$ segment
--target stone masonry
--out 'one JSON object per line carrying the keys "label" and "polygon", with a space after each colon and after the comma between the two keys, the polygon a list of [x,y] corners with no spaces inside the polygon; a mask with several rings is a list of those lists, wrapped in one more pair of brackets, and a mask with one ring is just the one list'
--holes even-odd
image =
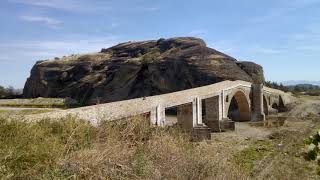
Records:
{"label": "stone masonry", "polygon": [[[207,136],[211,131],[218,132],[223,131],[229,128],[234,129],[234,119],[230,119],[228,113],[230,110],[230,103],[234,97],[239,110],[240,121],[248,121],[257,122],[265,120],[265,114],[264,103],[268,103],[265,105],[269,110],[271,105],[269,101],[277,102],[285,105],[291,102],[291,96],[281,91],[265,87],[260,84],[253,84],[243,81],[225,81],[219,83],[192,89],[166,94],[161,95],[103,104],[79,108],[52,113],[46,113],[35,116],[30,115],[29,119],[36,120],[40,120],[44,118],[60,118],[68,115],[75,116],[90,122],[94,125],[98,125],[102,121],[111,121],[130,117],[142,114],[150,114],[150,124],[156,126],[164,126],[166,119],[165,110],[168,108],[177,107],[177,115],[178,125],[188,131],[192,132],[198,136]],[[263,96],[267,97],[265,101]],[[203,111],[205,114],[201,115]]]}

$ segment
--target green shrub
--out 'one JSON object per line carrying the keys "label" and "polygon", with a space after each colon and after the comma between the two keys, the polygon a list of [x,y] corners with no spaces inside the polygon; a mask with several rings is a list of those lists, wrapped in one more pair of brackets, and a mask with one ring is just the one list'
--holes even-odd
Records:
{"label": "green shrub", "polygon": [[304,155],[305,159],[309,161],[316,161],[319,167],[317,169],[317,174],[320,175],[320,170],[319,172],[320,166],[320,131],[317,132],[317,133],[312,136],[311,136],[305,140],[306,148],[305,146]]}
{"label": "green shrub", "polygon": [[160,55],[160,51],[159,49],[155,49],[147,53],[142,56],[141,55],[141,60],[143,64],[148,64],[156,60]]}

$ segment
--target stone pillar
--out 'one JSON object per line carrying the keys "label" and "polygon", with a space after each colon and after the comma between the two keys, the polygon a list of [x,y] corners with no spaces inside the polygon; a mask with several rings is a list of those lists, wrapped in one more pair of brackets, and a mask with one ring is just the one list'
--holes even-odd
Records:
{"label": "stone pillar", "polygon": [[252,115],[251,122],[260,122],[265,120],[265,117],[263,103],[263,84],[252,84]]}
{"label": "stone pillar", "polygon": [[188,104],[181,105],[177,107],[177,117],[178,125],[184,129],[184,130],[188,131],[192,131],[193,125],[193,105],[190,103]]}
{"label": "stone pillar", "polygon": [[184,105],[178,106],[177,114],[178,124],[181,127],[192,134],[192,139],[193,141],[197,141],[207,139],[211,139],[210,128],[209,128],[202,123],[202,102],[200,98],[195,98],[192,103],[191,103]]}
{"label": "stone pillar", "polygon": [[157,109],[155,108],[151,110],[150,115],[150,125],[153,126],[157,126]]}
{"label": "stone pillar", "polygon": [[229,120],[228,114],[228,110],[227,106],[229,102],[230,103],[231,100],[230,97],[228,103],[226,103],[226,98],[224,90],[223,90],[221,94],[220,101],[221,106],[220,108],[221,114],[219,119],[220,121],[220,132],[230,131],[234,131],[235,129],[235,122],[230,119]]}
{"label": "stone pillar", "polygon": [[193,128],[203,124],[202,121],[202,106],[201,99],[199,98],[195,98],[192,103],[187,104],[178,106],[177,111],[177,115],[178,125],[180,125],[184,129],[188,131],[191,131]]}
{"label": "stone pillar", "polygon": [[165,109],[160,105],[159,105],[151,111],[150,116],[150,124],[155,126],[159,126],[163,127],[165,124]]}
{"label": "stone pillar", "polygon": [[221,130],[220,126],[220,122],[222,115],[221,100],[220,96],[216,96],[206,99],[205,100],[205,113],[206,111],[204,122],[213,132],[220,132]]}
{"label": "stone pillar", "polygon": [[193,115],[193,127],[197,127],[195,126],[204,124],[202,122],[202,102],[200,98],[195,98],[193,101],[192,105],[193,107],[193,111],[192,109]]}

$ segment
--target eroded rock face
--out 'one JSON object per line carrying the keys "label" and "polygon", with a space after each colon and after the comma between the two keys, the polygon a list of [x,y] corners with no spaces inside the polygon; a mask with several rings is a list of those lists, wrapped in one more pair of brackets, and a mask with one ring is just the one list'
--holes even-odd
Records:
{"label": "eroded rock face", "polygon": [[29,98],[40,97],[70,97],[84,104],[92,104],[117,101],[146,96],[156,95],[173,92],[206,85],[226,80],[242,80],[252,82],[256,78],[263,78],[263,71],[261,66],[250,62],[241,62],[229,56],[210,48],[208,48],[203,40],[195,38],[172,38],[148,41],[123,43],[107,49],[102,49],[99,53],[75,56],[71,56],[49,61],[40,61],[35,64],[31,71],[31,75],[26,82],[24,90],[24,96]]}

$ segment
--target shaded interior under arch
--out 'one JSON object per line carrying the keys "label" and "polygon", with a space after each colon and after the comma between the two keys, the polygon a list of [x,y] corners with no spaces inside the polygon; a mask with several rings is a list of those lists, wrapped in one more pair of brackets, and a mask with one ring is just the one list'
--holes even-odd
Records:
{"label": "shaded interior under arch", "polygon": [[268,108],[268,104],[267,100],[265,96],[263,96],[263,102],[264,114],[267,115],[269,114]]}
{"label": "shaded interior under arch", "polygon": [[250,121],[250,112],[249,103],[244,93],[240,91],[238,91],[232,98],[229,106],[228,113],[228,117],[232,120],[238,122]]}

